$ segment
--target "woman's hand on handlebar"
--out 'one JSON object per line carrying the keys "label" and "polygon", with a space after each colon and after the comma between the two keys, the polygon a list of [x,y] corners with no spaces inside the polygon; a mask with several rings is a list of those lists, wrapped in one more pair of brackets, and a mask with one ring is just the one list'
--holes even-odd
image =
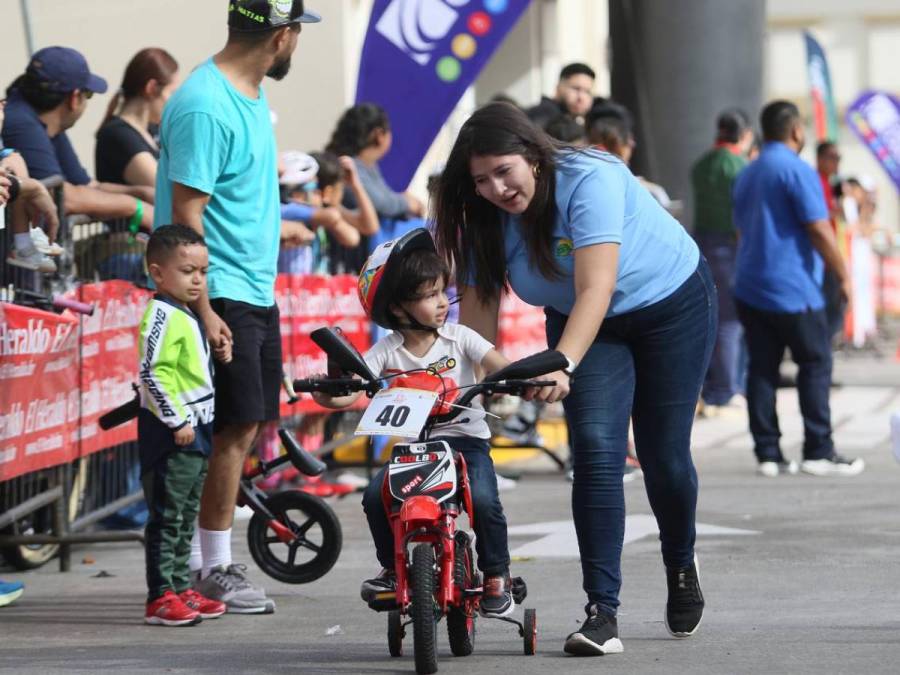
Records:
{"label": "woman's hand on handlebar", "polygon": [[546,380],[552,380],[556,383],[555,386],[534,387],[525,392],[524,400],[536,400],[547,403],[552,403],[561,400],[567,396],[570,390],[570,377],[560,370],[546,375],[540,378]]}

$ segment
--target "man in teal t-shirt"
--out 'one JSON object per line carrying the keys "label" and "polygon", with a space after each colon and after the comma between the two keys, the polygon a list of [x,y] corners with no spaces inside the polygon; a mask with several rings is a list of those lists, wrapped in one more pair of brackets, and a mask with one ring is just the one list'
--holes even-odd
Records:
{"label": "man in teal t-shirt", "polygon": [[287,74],[303,23],[319,22],[320,16],[304,10],[303,0],[276,2],[268,0],[231,0],[228,4],[228,41],[223,50],[196,68],[165,107],[161,127],[154,227],[173,222],[190,226],[204,235],[209,251],[208,293],[192,306],[203,323],[216,356],[225,356],[231,346],[232,360],[217,367],[215,377],[216,411],[212,453],[201,502],[198,533],[200,555],[192,554],[191,570],[200,574],[194,585],[203,596],[227,603],[229,613],[271,613],[275,604],[245,577],[243,565],[232,565],[230,536],[237,489],[244,460],[265,421],[277,420],[282,366],[278,310],[273,297],[281,226],[275,141],[268,104],[260,83],[267,76],[279,81]]}
{"label": "man in teal t-shirt", "polygon": [[711,269],[718,290],[719,318],[716,343],[701,395],[703,413],[708,416],[727,409],[734,396],[743,390],[740,364],[742,349],[742,328],[738,319],[731,291],[734,277],[737,242],[736,232],[732,217],[732,187],[737,176],[747,164],[746,154],[753,140],[753,135],[747,115],[739,109],[727,109],[718,116],[715,146],[694,163],[691,174],[694,200],[694,236]]}

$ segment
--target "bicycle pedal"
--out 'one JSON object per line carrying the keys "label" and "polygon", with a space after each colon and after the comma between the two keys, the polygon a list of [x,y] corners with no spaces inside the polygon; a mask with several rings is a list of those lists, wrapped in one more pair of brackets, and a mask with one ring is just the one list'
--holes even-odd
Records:
{"label": "bicycle pedal", "polygon": [[392,591],[388,592],[375,593],[367,602],[369,608],[377,612],[391,611],[392,610],[398,609],[395,592]]}
{"label": "bicycle pedal", "polygon": [[527,585],[522,577],[515,577],[511,579],[511,593],[515,604],[521,604],[527,598]]}

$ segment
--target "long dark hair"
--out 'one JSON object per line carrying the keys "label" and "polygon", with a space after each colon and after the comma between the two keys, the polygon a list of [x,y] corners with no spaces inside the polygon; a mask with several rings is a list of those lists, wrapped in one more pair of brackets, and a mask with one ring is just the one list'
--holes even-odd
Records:
{"label": "long dark hair", "polygon": [[160,87],[165,87],[171,82],[178,69],[178,63],[168,52],[160,48],[145,48],[136,53],[126,67],[121,86],[112,98],[100,127],[102,128],[116,113],[121,105],[125,102],[141,95],[147,83],[151,80],[156,80]]}
{"label": "long dark hair", "polygon": [[353,157],[358,156],[361,150],[371,145],[371,135],[374,130],[379,129],[390,131],[390,123],[384,110],[379,106],[372,103],[361,103],[346,110],[339,120],[330,140],[325,150],[338,156],[345,155]]}
{"label": "long dark hair", "polygon": [[476,111],[465,123],[460,131],[434,192],[432,214],[435,225],[435,238],[438,249],[455,268],[458,284],[469,286],[473,275],[478,298],[484,303],[507,285],[507,268],[499,208],[476,194],[470,171],[470,159],[474,156],[521,155],[536,173],[535,194],[522,217],[523,233],[530,264],[548,279],[559,278],[560,270],[553,256],[553,234],[556,206],[555,198],[557,154],[568,147],[557,143],[528,119],[524,112],[509,103],[497,102],[488,104]]}

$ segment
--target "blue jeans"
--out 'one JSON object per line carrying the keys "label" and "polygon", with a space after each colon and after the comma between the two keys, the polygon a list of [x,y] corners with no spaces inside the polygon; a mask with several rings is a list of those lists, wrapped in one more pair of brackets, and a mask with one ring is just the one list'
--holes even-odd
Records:
{"label": "blue jeans", "polygon": [[800,313],[779,313],[760,310],[738,301],[738,310],[744,327],[749,353],[747,393],[750,428],[754,441],[754,450],[758,461],[784,461],[779,442],[781,436],[776,409],[776,393],[779,381],[779,369],[786,347],[790,347],[792,358],[798,366],[797,389],[804,426],[803,458],[811,460],[829,457],[834,453],[829,402],[832,368],[832,359],[828,321],[825,309]]}
{"label": "blue jeans", "polygon": [[[507,537],[507,524],[499,496],[496,476],[490,453],[489,440],[464,437],[444,437],[431,440],[444,440],[455,450],[462,454],[466,462],[473,506],[474,529],[476,536],[477,565],[486,576],[502,574],[508,570],[510,562]],[[362,502],[376,549],[378,562],[386,569],[394,569],[394,539],[392,530],[384,508],[381,491],[387,472],[386,465],[372,479],[364,493]]]}
{"label": "blue jeans", "polygon": [[[605,319],[594,341],[576,370],[570,394],[563,400],[573,458],[574,477],[572,506],[581,559],[584,586],[589,602],[598,604],[601,610],[615,616],[621,584],[620,562],[625,528],[623,473],[628,437],[629,418],[633,419],[636,452],[643,469],[649,501],[659,527],[663,561],[668,568],[680,568],[692,564],[695,538],[695,513],[699,481],[690,454],[691,431],[698,397],[715,340],[717,317],[716,292],[708,266],[702,257],[697,269],[671,296],[642,309]],[[551,348],[558,343],[568,317],[547,308],[547,337]]]}
{"label": "blue jeans", "polygon": [[701,251],[708,261],[718,294],[718,312],[719,318],[717,338],[702,390],[702,397],[705,403],[712,405],[726,405],[735,394],[744,391],[742,367],[743,333],[731,291],[734,279],[737,242],[734,235],[723,233],[696,233],[696,239]]}

